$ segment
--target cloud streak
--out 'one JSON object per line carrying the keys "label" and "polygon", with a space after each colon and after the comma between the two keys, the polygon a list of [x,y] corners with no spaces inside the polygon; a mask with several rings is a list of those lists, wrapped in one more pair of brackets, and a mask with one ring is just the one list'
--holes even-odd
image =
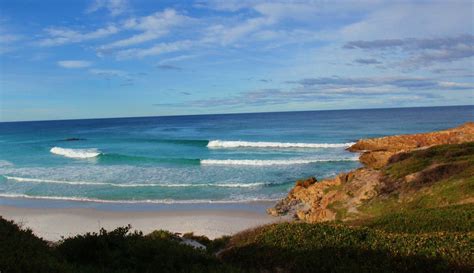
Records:
{"label": "cloud streak", "polygon": [[354,63],[366,65],[377,64],[381,64],[381,62],[374,58],[370,58],[366,59],[362,58],[359,58],[354,60]]}
{"label": "cloud streak", "polygon": [[108,10],[107,11],[111,14],[109,15],[115,16],[119,15],[125,12],[128,6],[128,2],[125,0],[96,0],[86,9],[86,13],[91,13],[96,12],[102,9]]}
{"label": "cloud streak", "polygon": [[116,48],[121,48],[135,45],[150,41],[155,40],[169,33],[172,28],[177,26],[184,25],[191,21],[191,18],[180,14],[175,9],[166,9],[161,12],[156,12],[151,15],[137,18],[130,18],[123,24],[122,29],[129,30],[140,31],[141,33],[101,46],[99,50],[106,50]]}
{"label": "cloud streak", "polygon": [[207,107],[226,106],[252,106],[275,105],[293,103],[318,102],[334,102],[360,98],[368,98],[372,99],[377,98],[408,98],[408,97],[428,100],[440,98],[440,94],[432,91],[439,91],[474,90],[474,84],[466,82],[457,82],[443,81],[427,78],[403,77],[381,77],[361,78],[339,77],[320,77],[318,78],[307,78],[296,81],[286,82],[293,86],[287,89],[277,88],[270,88],[254,90],[240,93],[234,96],[227,97],[196,100],[181,104],[181,106]]}
{"label": "cloud streak", "polygon": [[427,65],[431,65],[435,63],[452,62],[468,58],[474,56],[474,35],[467,34],[453,37],[435,38],[415,38],[374,40],[368,41],[362,40],[346,42],[343,46],[344,49],[353,50],[357,49],[372,52],[394,52],[394,50],[398,50],[408,55],[408,58],[401,64],[408,66],[413,66],[417,67]]}
{"label": "cloud streak", "polygon": [[88,61],[78,60],[65,60],[61,61],[58,61],[57,63],[60,67],[72,69],[79,68],[84,68],[88,67],[92,65],[92,63]]}
{"label": "cloud streak", "polygon": [[175,65],[167,64],[161,64],[157,65],[157,68],[164,70],[171,70],[180,71],[183,69],[180,67]]}
{"label": "cloud streak", "polygon": [[97,29],[93,31],[89,32],[81,32],[73,30],[66,28],[62,28],[52,27],[45,30],[48,37],[40,40],[38,43],[41,46],[56,46],[87,41],[94,40],[102,38],[118,33],[120,29],[113,25],[111,25],[106,27]]}

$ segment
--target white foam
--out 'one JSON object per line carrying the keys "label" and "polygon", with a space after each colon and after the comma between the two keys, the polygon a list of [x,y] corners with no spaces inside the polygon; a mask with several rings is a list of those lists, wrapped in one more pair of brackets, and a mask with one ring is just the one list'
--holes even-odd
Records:
{"label": "white foam", "polygon": [[269,183],[260,182],[252,183],[193,183],[195,184],[187,183],[175,184],[165,183],[159,184],[155,183],[135,184],[131,183],[127,184],[122,184],[103,182],[96,182],[74,181],[65,181],[45,179],[29,178],[9,176],[3,175],[7,179],[19,182],[42,183],[62,184],[75,185],[86,185],[101,186],[124,187],[219,187],[242,188],[258,187],[262,186],[269,185]]}
{"label": "white foam", "polygon": [[6,160],[0,160],[0,167],[10,167],[14,166],[14,164]]}
{"label": "white foam", "polygon": [[60,196],[38,196],[22,194],[0,194],[0,197],[11,198],[21,198],[30,199],[49,200],[64,201],[87,202],[101,203],[124,204],[189,204],[193,204],[216,203],[248,203],[252,202],[273,201],[277,201],[281,199],[279,198],[270,199],[251,198],[243,200],[209,200],[205,199],[185,200],[164,199],[130,200],[111,200],[101,199],[82,197],[70,196],[72,197]]}
{"label": "white foam", "polygon": [[207,147],[210,148],[343,148],[351,146],[356,143],[313,143],[293,143],[271,142],[260,142],[238,141],[231,141],[213,140],[208,143]]}
{"label": "white foam", "polygon": [[51,153],[64,156],[70,158],[79,158],[83,159],[88,158],[92,158],[97,156],[101,154],[101,152],[94,148],[92,149],[73,149],[57,147],[53,147],[50,151]]}
{"label": "white foam", "polygon": [[284,165],[308,164],[322,162],[348,161],[357,161],[359,158],[345,158],[341,159],[305,159],[283,160],[233,160],[229,159],[221,160],[210,160],[212,159],[205,160],[201,160],[201,164],[206,165],[236,165],[257,166],[261,166]]}

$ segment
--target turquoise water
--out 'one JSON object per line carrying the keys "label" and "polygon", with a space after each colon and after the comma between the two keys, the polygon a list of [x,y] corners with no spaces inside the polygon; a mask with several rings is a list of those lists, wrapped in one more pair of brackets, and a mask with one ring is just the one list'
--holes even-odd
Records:
{"label": "turquoise water", "polygon": [[149,202],[153,203],[194,202],[245,202],[255,200],[271,200],[283,197],[297,179],[310,176],[322,178],[358,167],[357,154],[346,152],[345,148],[360,138],[429,131],[449,128],[474,119],[474,106],[454,107],[328,111],[166,117],[157,117],[0,123],[0,197],[11,197],[112,202]]}

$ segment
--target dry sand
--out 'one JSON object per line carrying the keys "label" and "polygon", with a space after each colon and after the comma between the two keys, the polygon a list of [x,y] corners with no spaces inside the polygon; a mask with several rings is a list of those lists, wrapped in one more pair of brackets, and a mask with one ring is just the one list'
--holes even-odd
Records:
{"label": "dry sand", "polygon": [[257,208],[245,208],[240,204],[236,207],[222,206],[218,204],[201,206],[197,205],[192,208],[168,205],[139,211],[129,208],[124,210],[83,207],[71,205],[67,207],[57,207],[39,206],[12,206],[3,199],[0,203],[0,216],[32,229],[35,234],[49,241],[58,241],[63,236],[67,237],[88,232],[97,232],[101,228],[111,230],[117,227],[124,226],[131,224],[133,230],[142,230],[145,234],[157,229],[163,229],[178,233],[193,232],[198,235],[205,235],[212,239],[225,235],[230,235],[249,228],[269,223],[284,220],[279,218],[268,216],[262,208],[270,204],[259,204]]}

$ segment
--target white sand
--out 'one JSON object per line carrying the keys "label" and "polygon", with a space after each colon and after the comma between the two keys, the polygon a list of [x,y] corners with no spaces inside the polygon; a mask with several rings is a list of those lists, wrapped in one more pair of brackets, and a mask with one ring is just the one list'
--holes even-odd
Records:
{"label": "white sand", "polygon": [[35,234],[47,240],[54,241],[60,240],[62,235],[66,237],[89,232],[98,232],[100,228],[111,230],[117,227],[124,226],[131,224],[133,229],[142,230],[145,234],[157,229],[163,229],[179,233],[192,232],[198,235],[205,235],[212,239],[220,236],[233,234],[246,229],[272,222],[281,221],[282,219],[269,216],[264,213],[233,209],[213,210],[196,210],[184,211],[180,210],[166,211],[118,211],[100,210],[93,208],[31,208],[7,206],[0,206],[0,216],[32,229]]}

